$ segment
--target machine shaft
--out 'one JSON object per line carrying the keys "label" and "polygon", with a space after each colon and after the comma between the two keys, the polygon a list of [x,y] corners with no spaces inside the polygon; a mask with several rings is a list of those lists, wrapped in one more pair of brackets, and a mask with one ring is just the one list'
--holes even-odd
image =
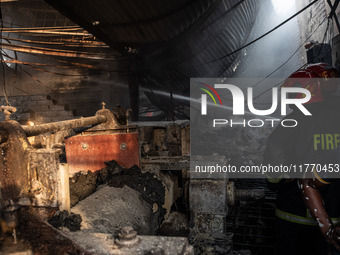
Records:
{"label": "machine shaft", "polygon": [[[34,126],[22,126],[23,129],[27,137],[34,136],[47,132],[54,132],[64,130],[77,128],[86,126],[91,125],[99,124],[107,121],[107,116],[103,115],[98,114],[98,115],[90,117],[76,119],[57,122],[52,123],[42,124]],[[2,136],[0,132],[1,138]]]}

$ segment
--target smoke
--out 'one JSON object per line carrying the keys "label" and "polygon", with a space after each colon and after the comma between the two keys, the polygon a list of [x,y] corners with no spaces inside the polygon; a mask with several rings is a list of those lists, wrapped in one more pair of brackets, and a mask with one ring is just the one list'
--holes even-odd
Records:
{"label": "smoke", "polygon": [[[297,49],[301,44],[298,22],[297,17],[249,47],[242,52],[244,56],[235,73],[235,77],[245,77],[256,78],[265,77],[275,69],[285,62]],[[274,9],[270,0],[263,0],[257,18],[250,35],[248,41],[252,41],[268,31],[288,18],[296,12],[295,7],[283,15],[278,14]],[[301,52],[296,54],[290,61],[271,76],[274,78],[286,78],[303,64],[301,58]]]}
{"label": "smoke", "polygon": [[[292,73],[301,67],[304,63],[304,53],[302,47],[298,52],[297,50],[301,45],[300,32],[298,22],[298,18],[295,18],[284,25],[262,39],[245,49],[239,54],[243,54],[242,59],[240,63],[234,63],[235,73],[233,77],[240,78],[264,78],[271,74],[270,78],[278,78],[283,81]],[[263,0],[260,6],[260,9],[252,30],[248,39],[249,42],[257,38],[270,30],[291,16],[296,13],[296,8],[291,8],[282,13],[277,9],[275,10],[271,0]],[[271,88],[275,85],[279,86],[280,84],[274,84],[264,81],[257,83],[247,85],[250,86],[255,86],[254,91],[254,97],[260,96],[254,102],[259,109],[266,109],[271,102]],[[283,63],[292,58],[285,64]],[[277,68],[278,70],[272,73]]]}

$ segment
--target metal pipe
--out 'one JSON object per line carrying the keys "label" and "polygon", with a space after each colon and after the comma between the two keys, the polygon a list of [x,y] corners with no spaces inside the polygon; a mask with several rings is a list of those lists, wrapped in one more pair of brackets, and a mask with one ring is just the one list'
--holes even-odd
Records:
{"label": "metal pipe", "polygon": [[64,121],[50,123],[37,125],[33,126],[22,126],[23,129],[27,136],[27,137],[31,136],[35,136],[43,133],[50,132],[54,132],[64,130],[77,128],[86,126],[91,125],[99,124],[107,121],[107,117],[104,115],[97,114],[96,116]]}

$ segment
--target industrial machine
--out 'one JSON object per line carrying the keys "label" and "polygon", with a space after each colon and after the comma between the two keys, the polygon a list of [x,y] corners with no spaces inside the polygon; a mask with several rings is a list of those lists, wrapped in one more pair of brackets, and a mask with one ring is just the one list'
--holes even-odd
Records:
{"label": "industrial machine", "polygon": [[[69,176],[73,173],[84,171],[90,171],[94,172],[105,167],[105,162],[114,159],[123,167],[129,168],[135,165],[140,166],[139,145],[137,127],[124,123],[117,119],[114,113],[105,108],[104,103],[102,109],[96,112],[95,116],[44,124],[30,126],[22,125],[15,121],[10,119],[10,115],[16,111],[16,107],[8,106],[1,106],[0,110],[5,114],[5,121],[0,122],[0,206],[2,214],[2,222],[14,233],[13,246],[16,242],[16,229],[20,223],[20,214],[22,224],[30,234],[31,222],[35,222],[34,228],[45,229],[52,237],[56,236],[55,240],[66,239],[65,243],[71,245],[72,249],[83,254],[91,254],[76,244],[62,233],[34,215],[26,216],[31,213],[29,208],[51,208],[70,211]],[[149,249],[152,254],[192,254],[192,249],[185,238],[154,237],[137,236],[133,228],[128,234],[125,227],[117,239],[108,235],[104,238],[108,243],[106,247],[113,254],[131,254],[131,252],[138,254],[145,254]],[[72,129],[77,129],[79,133],[65,138],[65,147],[67,164],[61,163],[60,157],[63,153],[62,149],[50,141],[45,144],[44,148],[35,145],[35,139],[30,138],[40,136],[47,137],[46,133],[53,133]],[[103,242],[98,236],[93,236],[91,243]],[[170,247],[182,247],[176,251],[164,244],[171,243]],[[154,250],[158,243],[157,253]]]}
{"label": "industrial machine", "polygon": [[[158,126],[154,123],[150,126],[142,128],[127,123],[128,111],[120,114],[125,116],[125,121],[119,120],[119,114],[106,109],[104,103],[102,109],[96,112],[95,116],[30,126],[20,124],[10,118],[11,113],[15,112],[16,108],[9,106],[1,106],[0,110],[5,114],[5,121],[0,122],[0,205],[4,222],[13,232],[15,237],[16,229],[20,223],[19,216],[29,208],[52,208],[70,211],[70,191],[69,176],[82,171],[96,172],[105,167],[105,162],[114,159],[121,166],[127,169],[135,165],[140,167],[143,172],[153,173],[157,176],[163,176],[162,181],[166,187],[164,207],[168,215],[175,200],[181,195],[184,199],[189,200],[193,226],[191,230],[195,232],[226,233],[226,215],[228,211],[228,206],[233,205],[237,199],[259,199],[264,197],[264,190],[236,190],[233,182],[229,181],[227,176],[214,180],[200,178],[191,173],[189,177],[190,134],[189,126],[181,124],[177,126],[173,123],[168,126]],[[42,220],[33,220],[37,226],[42,226],[58,238],[65,238],[74,249],[83,251],[85,247],[95,248],[102,246],[113,254],[192,254],[193,250],[185,237],[139,236],[132,228],[124,228],[116,240],[109,234],[101,234],[95,233],[83,235],[76,232],[70,236],[66,236]],[[65,152],[62,151],[63,146],[47,137],[68,130],[77,130],[65,138],[62,133]],[[181,175],[182,187],[178,187],[173,180],[177,175]],[[172,172],[171,177],[164,177],[163,170]],[[67,164],[62,163],[60,156],[66,154]],[[35,219],[35,215],[22,217],[28,221]],[[39,146],[40,137],[45,141],[43,146]],[[184,179],[190,178],[190,182],[184,183]],[[140,159],[141,151],[145,158]],[[212,198],[206,203],[206,197]],[[146,141],[152,141],[152,146]],[[157,152],[158,156],[152,156]]]}
{"label": "industrial machine", "polygon": [[[17,122],[10,119],[10,114],[16,111],[15,107],[7,106],[2,106],[1,109],[6,116],[6,120],[0,123],[0,147],[1,155],[0,159],[1,199],[1,205],[5,206],[11,199],[15,204],[55,207],[60,207],[66,200],[62,201],[62,193],[68,189],[68,175],[59,160],[59,156],[62,152],[60,148],[54,148],[51,144],[45,148],[34,148],[27,138],[50,132],[54,132],[84,127],[89,127],[86,132],[66,139],[66,151],[70,172],[87,171],[87,170],[94,171],[99,170],[105,166],[104,162],[116,158],[123,167],[130,167],[135,164],[139,166],[138,139],[138,134],[133,126],[123,126],[119,124],[116,118],[110,110],[104,108],[97,112],[95,116],[52,123],[30,126],[22,126]],[[94,125],[95,127],[89,128]]]}

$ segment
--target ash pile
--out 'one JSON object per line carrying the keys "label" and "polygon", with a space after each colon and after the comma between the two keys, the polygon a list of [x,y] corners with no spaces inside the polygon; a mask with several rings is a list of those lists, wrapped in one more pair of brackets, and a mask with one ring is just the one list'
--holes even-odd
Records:
{"label": "ash pile", "polygon": [[[106,162],[107,167],[95,173],[89,171],[76,173],[70,180],[71,208],[71,215],[65,215],[64,212],[56,214],[49,222],[56,227],[66,232],[77,230],[84,232],[101,233],[113,234],[115,237],[124,226],[131,226],[141,235],[155,235],[159,229],[159,227],[164,218],[166,210],[161,206],[164,204],[165,190],[161,180],[151,173],[143,173],[136,165],[129,169],[125,169],[119,165],[114,161]],[[78,222],[80,218],[82,228],[78,229],[72,223]]]}
{"label": "ash pile", "polygon": [[[171,210],[164,208],[166,194],[166,189],[162,180],[156,175],[149,172],[144,173],[136,166],[126,169],[122,167],[115,161],[106,162],[107,167],[95,173],[89,171],[76,173],[70,180],[71,207],[71,215],[64,212],[57,212],[49,222],[82,247],[88,251],[97,254],[112,254],[106,252],[114,246],[114,240],[121,235],[121,230],[128,225],[137,232],[139,237],[143,240],[150,237],[164,239],[164,242],[170,242],[171,238],[189,238],[189,242],[194,248],[195,254],[214,255],[224,254],[231,255],[248,255],[250,251],[233,251],[233,233],[217,233],[210,234],[198,233],[190,236],[190,217],[189,206],[182,200],[177,201]],[[204,226],[204,218],[201,222]],[[175,239],[178,241],[186,239]],[[99,243],[93,240],[100,240]],[[163,238],[170,238],[169,240]]]}

